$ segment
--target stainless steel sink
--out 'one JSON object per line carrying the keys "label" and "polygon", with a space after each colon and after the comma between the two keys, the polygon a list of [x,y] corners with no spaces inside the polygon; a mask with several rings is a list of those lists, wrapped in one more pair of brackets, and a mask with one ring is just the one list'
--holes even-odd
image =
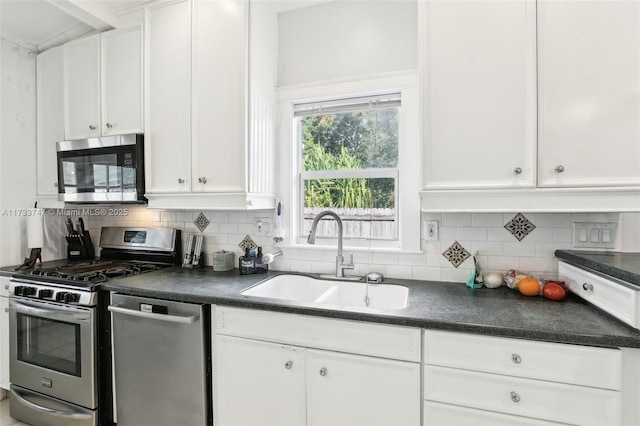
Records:
{"label": "stainless steel sink", "polygon": [[409,290],[406,286],[391,284],[378,284],[348,281],[340,281],[314,278],[302,275],[282,274],[242,291],[241,295],[288,300],[300,302],[349,307],[384,309],[402,309],[407,307]]}

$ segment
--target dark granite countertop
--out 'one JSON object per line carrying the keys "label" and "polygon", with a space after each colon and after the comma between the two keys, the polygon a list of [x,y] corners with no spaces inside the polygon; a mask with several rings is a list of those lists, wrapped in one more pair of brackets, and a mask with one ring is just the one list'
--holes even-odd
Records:
{"label": "dark granite countertop", "polygon": [[640,253],[613,252],[593,251],[585,251],[557,250],[555,253],[556,257],[574,265],[589,269],[633,284],[640,285]]}
{"label": "dark granite countertop", "polygon": [[240,295],[241,291],[278,273],[273,271],[266,275],[239,275],[237,270],[226,272],[214,272],[210,267],[200,270],[189,270],[176,267],[122,279],[112,280],[102,285],[102,289],[134,295],[189,302],[206,303],[343,319],[354,320],[518,338],[575,344],[640,348],[640,332],[624,324],[572,294],[562,302],[555,302],[539,297],[526,297],[506,287],[495,289],[470,289],[463,283],[387,279],[385,283],[401,284],[409,287],[409,299],[407,308],[398,310],[384,310],[365,308],[350,308]]}

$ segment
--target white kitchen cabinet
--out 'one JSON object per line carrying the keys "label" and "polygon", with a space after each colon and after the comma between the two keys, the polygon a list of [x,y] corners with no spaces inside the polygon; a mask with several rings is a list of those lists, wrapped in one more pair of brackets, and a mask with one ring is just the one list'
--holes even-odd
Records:
{"label": "white kitchen cabinet", "polygon": [[143,74],[143,56],[142,25],[137,25],[129,28],[119,29],[102,33],[101,37],[101,111],[102,135],[117,135],[143,132],[142,124]]}
{"label": "white kitchen cabinet", "polygon": [[640,90],[640,2],[634,1],[594,2],[552,1],[538,1],[539,134],[539,164],[538,179],[540,187],[584,187],[601,186],[612,187],[640,185]]}
{"label": "white kitchen cabinet", "polygon": [[227,425],[254,425],[293,426],[302,425],[306,423],[305,373],[304,348],[226,336],[218,336],[215,343],[216,368],[214,372],[215,381],[214,396],[217,404],[215,410],[216,424]]}
{"label": "white kitchen cabinet", "polygon": [[424,173],[425,189],[535,187],[536,165],[536,9],[534,0],[502,1],[461,1],[432,1],[421,3],[422,39],[421,44],[423,99]]}
{"label": "white kitchen cabinet", "polygon": [[8,277],[0,277],[0,389],[9,390],[10,380],[9,334],[9,310],[8,293],[10,279]]}
{"label": "white kitchen cabinet", "polygon": [[169,193],[190,192],[191,177],[190,108],[191,35],[190,30],[191,8],[188,0],[166,6],[147,9],[145,26],[146,78],[145,102],[146,110],[145,161],[146,193]]}
{"label": "white kitchen cabinet", "polygon": [[316,350],[310,350],[308,354],[307,377],[307,424],[328,425],[420,425],[419,407],[420,365],[416,363],[349,354]]}
{"label": "white kitchen cabinet", "polygon": [[[420,425],[420,374],[419,351],[414,350],[419,340],[419,330],[410,328],[217,306],[213,320],[214,382],[214,409],[215,423],[229,425],[254,424],[383,425],[396,424]],[[386,358],[393,353],[398,354],[396,359]]]}
{"label": "white kitchen cabinet", "polygon": [[424,330],[424,425],[462,424],[471,416],[477,416],[479,424],[539,424],[531,419],[568,424],[638,424],[637,400],[640,386],[638,380],[638,351],[631,349],[603,348],[533,341],[430,330]]}
{"label": "white kitchen cabinet", "polygon": [[80,139],[99,136],[101,127],[100,122],[100,34],[89,36],[64,44],[64,131],[66,140]]}
{"label": "white kitchen cabinet", "polygon": [[69,140],[130,133],[142,133],[142,26],[135,26],[131,28],[115,30],[75,40],[64,45],[64,139]]}
{"label": "white kitchen cabinet", "polygon": [[274,207],[273,168],[277,29],[276,12],[269,5],[240,1],[220,2],[204,0],[192,0],[148,9],[146,17],[147,38],[147,94],[146,183],[149,206],[154,208],[211,209],[257,209]]}
{"label": "white kitchen cabinet", "polygon": [[37,87],[36,96],[37,116],[36,158],[37,164],[37,194],[41,197],[57,197],[58,191],[57,163],[56,154],[56,143],[64,139],[64,123],[63,106],[64,102],[63,87],[63,47],[55,47],[38,54],[36,69],[37,78],[36,83]]}

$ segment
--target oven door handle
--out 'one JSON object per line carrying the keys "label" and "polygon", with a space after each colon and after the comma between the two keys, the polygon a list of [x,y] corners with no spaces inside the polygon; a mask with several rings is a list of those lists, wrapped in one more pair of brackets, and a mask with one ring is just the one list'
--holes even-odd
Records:
{"label": "oven door handle", "polygon": [[10,298],[9,305],[19,313],[37,316],[52,319],[63,320],[70,321],[68,320],[86,321],[90,320],[90,312],[82,310],[71,310],[74,308],[62,308],[48,303],[44,308],[42,304],[32,303],[34,304],[24,301],[18,301]]}
{"label": "oven door handle", "polygon": [[182,316],[163,314],[154,313],[146,312],[124,308],[120,307],[122,306],[118,304],[116,305],[110,305],[107,309],[111,312],[118,313],[126,315],[135,316],[169,322],[186,324],[190,324],[194,322],[198,317],[198,315],[186,316]]}
{"label": "oven door handle", "polygon": [[40,411],[46,412],[46,413],[57,417],[61,417],[77,421],[82,420],[90,420],[94,417],[90,414],[74,412],[70,412],[58,410],[36,404],[26,399],[13,389],[10,390],[11,397],[15,398],[22,404],[35,410]]}

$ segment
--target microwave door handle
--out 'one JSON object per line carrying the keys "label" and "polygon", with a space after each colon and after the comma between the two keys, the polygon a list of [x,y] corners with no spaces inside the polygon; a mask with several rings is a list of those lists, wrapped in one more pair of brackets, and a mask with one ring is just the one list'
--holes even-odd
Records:
{"label": "microwave door handle", "polygon": [[12,398],[16,398],[20,403],[38,411],[43,411],[49,414],[54,416],[66,418],[74,421],[87,420],[92,420],[92,415],[84,413],[62,411],[53,409],[36,404],[26,399],[13,389],[12,388],[10,392]]}
{"label": "microwave door handle", "polygon": [[110,305],[107,309],[111,312],[134,316],[163,321],[168,322],[187,324],[193,323],[198,317],[198,315],[186,316],[182,316],[163,314],[154,313],[146,312],[124,308],[119,305]]}
{"label": "microwave door handle", "polygon": [[27,302],[20,301],[20,302],[10,299],[9,302],[10,307],[14,308],[16,312],[31,315],[52,319],[70,321],[68,320],[86,321],[90,320],[90,313],[83,311],[71,311],[68,309],[60,308],[54,305],[47,305],[47,309],[32,305]]}

